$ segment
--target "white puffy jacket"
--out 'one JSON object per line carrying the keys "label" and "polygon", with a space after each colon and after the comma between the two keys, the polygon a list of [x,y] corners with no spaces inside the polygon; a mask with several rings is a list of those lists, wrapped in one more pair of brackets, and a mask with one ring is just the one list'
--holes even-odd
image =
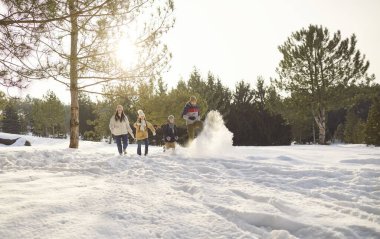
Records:
{"label": "white puffy jacket", "polygon": [[125,116],[125,120],[123,121],[116,121],[114,116],[111,117],[109,127],[111,131],[112,134],[117,136],[119,135],[128,134],[128,133],[134,138],[133,132],[130,126],[129,121],[126,115]]}

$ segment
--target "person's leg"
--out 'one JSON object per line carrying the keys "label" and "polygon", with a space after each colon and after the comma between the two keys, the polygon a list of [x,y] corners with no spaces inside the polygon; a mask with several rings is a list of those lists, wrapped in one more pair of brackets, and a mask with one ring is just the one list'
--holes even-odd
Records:
{"label": "person's leg", "polygon": [[203,126],[203,122],[201,121],[197,121],[194,123],[194,127],[197,128],[201,129],[202,131]]}
{"label": "person's leg", "polygon": [[187,127],[188,134],[188,138],[190,142],[194,139],[194,124],[188,124]]}
{"label": "person's leg", "polygon": [[145,155],[149,154],[148,153],[149,141],[147,137],[144,141],[145,145]]}
{"label": "person's leg", "polygon": [[165,145],[165,149],[170,149],[170,142],[166,142]]}
{"label": "person's leg", "polygon": [[119,135],[114,137],[116,138],[115,139],[117,146],[119,154],[122,154],[122,151],[121,138],[123,136]]}
{"label": "person's leg", "polygon": [[126,149],[128,146],[128,138],[127,134],[123,135],[122,134],[123,147],[123,151],[125,155],[126,153]]}
{"label": "person's leg", "polygon": [[138,145],[137,150],[137,154],[140,155],[141,155],[141,146],[142,140],[138,140],[137,143]]}

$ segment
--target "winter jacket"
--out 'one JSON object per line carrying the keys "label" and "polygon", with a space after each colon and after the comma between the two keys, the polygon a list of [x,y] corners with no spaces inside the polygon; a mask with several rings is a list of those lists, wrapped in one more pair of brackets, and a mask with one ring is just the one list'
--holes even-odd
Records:
{"label": "winter jacket", "polygon": [[[165,142],[176,142],[177,138],[178,140],[177,132],[177,128],[175,124],[172,124],[168,123],[162,126],[163,134],[163,138]],[[170,137],[170,139],[166,138],[169,137]]]}
{"label": "winter jacket", "polygon": [[148,127],[152,132],[154,136],[156,133],[154,128],[152,124],[149,122],[145,120],[146,124],[146,127],[144,128],[142,127],[142,123],[140,119],[138,119],[134,124],[135,129],[136,127],[136,139],[138,140],[142,140],[148,138]]}
{"label": "winter jacket", "polygon": [[129,121],[126,115],[124,115],[125,117],[123,121],[117,120],[116,121],[115,116],[111,117],[109,127],[111,131],[112,134],[116,136],[121,135],[127,134],[129,133],[133,138],[133,132],[129,124]]}
{"label": "winter jacket", "polygon": [[200,111],[198,105],[192,105],[189,101],[185,106],[182,113],[182,117],[186,120],[186,124],[192,124],[197,121],[200,121]]}

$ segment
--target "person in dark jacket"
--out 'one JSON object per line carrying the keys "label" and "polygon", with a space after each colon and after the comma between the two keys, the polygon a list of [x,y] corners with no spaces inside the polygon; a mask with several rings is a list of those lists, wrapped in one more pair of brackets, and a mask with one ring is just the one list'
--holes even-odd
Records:
{"label": "person in dark jacket", "polygon": [[197,100],[195,96],[191,96],[189,102],[187,102],[183,110],[182,115],[183,119],[187,120],[186,121],[189,143],[194,139],[195,135],[195,129],[203,127],[203,123],[200,118],[200,110],[198,105],[197,104]]}
{"label": "person in dark jacket", "polygon": [[168,118],[168,123],[162,126],[163,134],[163,138],[165,143],[164,148],[164,152],[167,150],[173,148],[171,149],[175,150],[176,141],[178,140],[177,128],[174,121],[174,117],[173,115],[169,115]]}

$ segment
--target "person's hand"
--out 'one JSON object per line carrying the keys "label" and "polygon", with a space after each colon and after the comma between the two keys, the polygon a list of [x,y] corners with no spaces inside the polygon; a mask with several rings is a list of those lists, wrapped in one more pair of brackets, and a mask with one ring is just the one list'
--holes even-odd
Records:
{"label": "person's hand", "polygon": [[140,123],[136,123],[136,125],[140,126],[142,124]]}
{"label": "person's hand", "polygon": [[168,136],[166,137],[167,141],[170,141],[172,139],[170,138],[172,137]]}
{"label": "person's hand", "polygon": [[197,118],[194,116],[190,116],[189,119],[191,120],[195,120]]}
{"label": "person's hand", "polygon": [[175,136],[175,140],[178,140],[178,136]]}
{"label": "person's hand", "polygon": [[157,135],[156,134],[156,132],[153,132],[153,136]]}

